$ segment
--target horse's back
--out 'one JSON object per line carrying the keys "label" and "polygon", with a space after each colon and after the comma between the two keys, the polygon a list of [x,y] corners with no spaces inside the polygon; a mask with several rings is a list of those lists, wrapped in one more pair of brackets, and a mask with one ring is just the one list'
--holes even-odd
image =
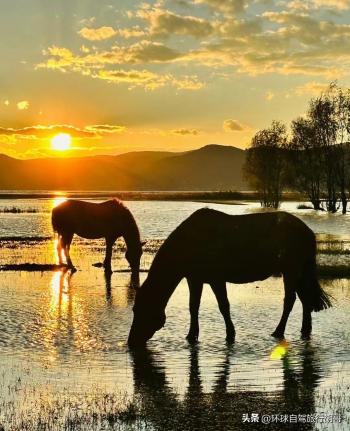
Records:
{"label": "horse's back", "polygon": [[55,231],[60,232],[70,232],[86,238],[96,238],[103,237],[109,234],[111,230],[115,230],[116,226],[115,221],[119,213],[117,205],[112,200],[101,203],[96,203],[71,199],[62,203],[53,209],[52,214],[52,224]]}
{"label": "horse's back", "polygon": [[306,235],[310,237],[314,236],[313,232],[304,222],[294,215],[282,211],[254,213],[242,215],[230,215],[217,210],[207,208],[203,208],[196,211],[180,224],[168,238],[192,237],[199,241],[207,241],[208,237],[213,235],[224,236],[221,240],[226,238],[230,241],[238,242],[255,241],[268,235],[272,240],[275,236],[286,239],[290,237],[296,239],[299,237]]}
{"label": "horse's back", "polygon": [[185,271],[207,277],[220,275],[228,281],[244,282],[267,278],[273,274],[282,272],[289,260],[292,265],[298,261],[314,258],[315,250],[315,238],[313,232],[298,218],[288,213],[281,212],[258,213],[243,215],[230,215],[213,209],[203,208],[195,212],[184,221],[167,239],[159,251],[158,261],[169,262]]}

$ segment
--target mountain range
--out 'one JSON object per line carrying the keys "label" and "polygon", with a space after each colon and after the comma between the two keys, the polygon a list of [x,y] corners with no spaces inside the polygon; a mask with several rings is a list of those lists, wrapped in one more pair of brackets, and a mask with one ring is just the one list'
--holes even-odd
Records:
{"label": "mountain range", "polygon": [[245,158],[245,151],[232,146],[208,145],[198,149],[184,152],[169,152],[147,151],[130,152],[114,156],[95,156],[76,158],[44,158],[21,160],[0,154],[0,190],[89,190],[142,191],[148,190],[167,191],[175,191],[204,190],[208,191],[225,190],[247,190],[242,173],[242,168]]}

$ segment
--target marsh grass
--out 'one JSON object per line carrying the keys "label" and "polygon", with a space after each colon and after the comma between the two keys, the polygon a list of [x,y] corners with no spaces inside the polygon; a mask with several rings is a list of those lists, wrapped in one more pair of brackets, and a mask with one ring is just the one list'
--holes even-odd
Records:
{"label": "marsh grass", "polygon": [[17,400],[13,399],[6,402],[0,402],[0,430],[8,431],[16,430],[33,431],[37,430],[46,431],[70,431],[75,430],[84,431],[108,429],[117,430],[133,430],[144,428],[146,419],[143,412],[140,400],[136,397],[131,398],[125,393],[117,393],[105,392],[96,388],[90,393],[83,395],[75,394],[70,390],[57,392],[53,394],[48,391],[39,391],[33,388],[27,388],[17,389]]}
{"label": "marsh grass", "polygon": [[298,210],[313,210],[314,208],[312,206],[304,204],[298,204],[297,207]]}
{"label": "marsh grass", "polygon": [[[158,394],[137,393],[133,395],[121,392],[106,392],[95,386],[90,393],[83,395],[68,390],[53,393],[49,390],[41,390],[18,386],[7,389],[14,392],[15,397],[8,401],[0,401],[0,431],[23,431],[60,431],[135,430],[160,430],[165,431],[205,429],[210,430],[222,429],[229,430],[242,430],[242,413],[258,412],[262,414],[284,413],[295,414],[308,412],[307,399],[300,396],[299,392],[292,389],[286,398],[286,393],[239,392],[216,394],[190,394],[181,401],[176,391],[171,395],[171,403],[162,392]],[[316,405],[320,407],[319,411],[341,415],[344,421],[335,425],[334,429],[347,431],[349,416],[349,385],[339,384],[332,388],[327,388],[316,394],[315,400],[310,402],[312,406]],[[311,423],[304,427],[286,423],[282,429],[316,429]],[[282,424],[269,424],[268,429],[281,430]],[[257,424],[245,424],[251,429],[260,429]]]}
{"label": "marsh grass", "polygon": [[0,213],[10,213],[14,214],[25,213],[38,213],[38,210],[34,208],[26,208],[22,209],[18,207],[13,206],[11,207],[0,208]]}
{"label": "marsh grass", "polygon": [[350,244],[349,240],[344,240],[332,239],[320,240],[320,238],[317,242],[317,250],[319,254],[330,255],[350,255]]}

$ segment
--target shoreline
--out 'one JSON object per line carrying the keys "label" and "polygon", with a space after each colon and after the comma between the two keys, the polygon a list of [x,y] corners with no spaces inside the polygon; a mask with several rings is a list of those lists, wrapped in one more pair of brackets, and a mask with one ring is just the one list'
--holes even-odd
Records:
{"label": "shoreline", "polygon": [[[149,200],[160,201],[194,201],[206,203],[217,203],[238,204],[242,201],[258,201],[258,193],[250,191],[12,191],[4,190],[0,192],[0,200],[21,199],[52,199],[62,197],[79,199],[78,198],[92,199],[105,198],[117,198],[122,200],[137,201]],[[305,201],[304,197],[297,193],[291,192],[287,192],[282,196],[282,201]]]}

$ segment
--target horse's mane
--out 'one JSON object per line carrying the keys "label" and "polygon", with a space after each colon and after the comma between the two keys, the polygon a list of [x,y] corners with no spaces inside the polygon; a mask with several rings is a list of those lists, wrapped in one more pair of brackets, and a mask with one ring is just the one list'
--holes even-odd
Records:
{"label": "horse's mane", "polygon": [[127,214],[130,220],[130,223],[129,225],[139,239],[140,237],[140,233],[135,219],[132,213],[126,205],[120,200],[116,198],[114,198],[109,200],[102,203],[104,205],[109,205],[114,207],[118,210],[122,211]]}
{"label": "horse's mane", "polygon": [[127,208],[122,201],[116,198],[115,198],[102,202],[101,205],[103,205],[114,206],[120,209],[127,209]]}

